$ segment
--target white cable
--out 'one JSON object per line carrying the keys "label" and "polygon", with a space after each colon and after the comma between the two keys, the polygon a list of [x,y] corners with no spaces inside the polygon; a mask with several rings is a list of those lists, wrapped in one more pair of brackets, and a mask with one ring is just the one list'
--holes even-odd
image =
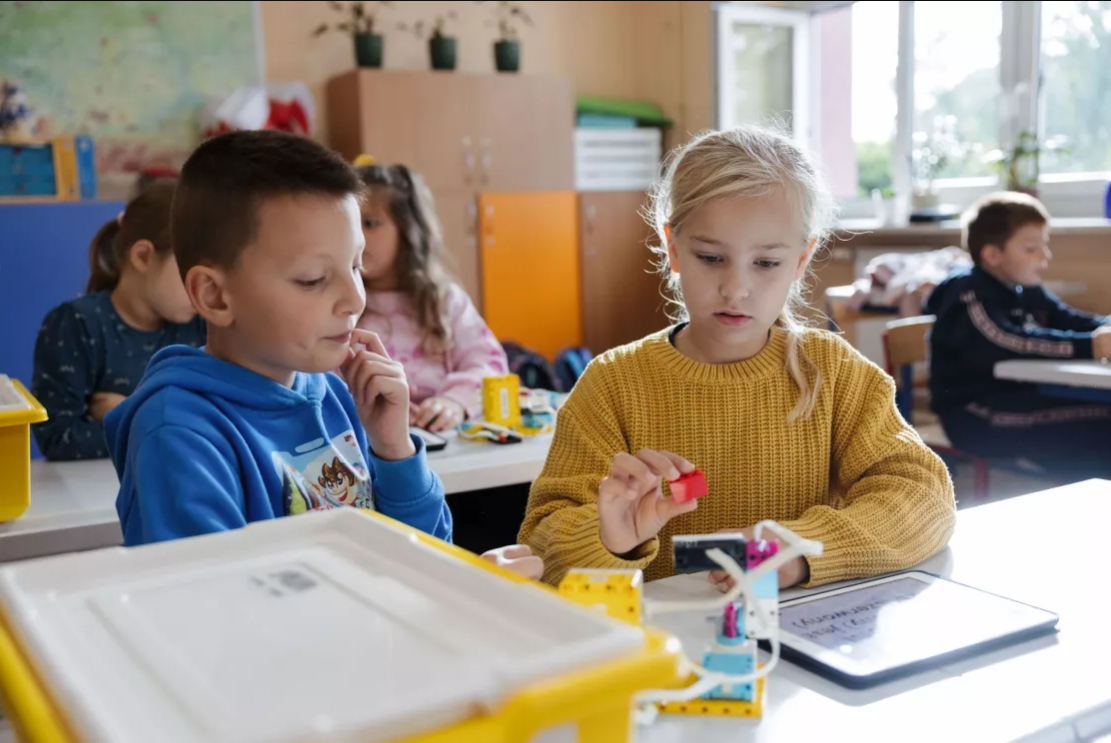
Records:
{"label": "white cable", "polygon": [[718,548],[707,550],[705,555],[719,565],[735,583],[729,592],[713,600],[695,601],[645,602],[646,618],[663,613],[679,611],[703,611],[722,610],[743,594],[745,605],[768,638],[771,649],[769,660],[762,666],[757,666],[752,673],[740,675],[725,674],[709,670],[692,662],[684,654],[681,666],[686,676],[688,668],[700,679],[686,688],[648,691],[637,695],[637,704],[672,703],[688,702],[724,685],[736,685],[755,682],[765,677],[776,667],[780,656],[780,645],[774,611],[768,611],[756,597],[754,585],[763,576],[800,556],[822,554],[822,543],[804,539],[773,521],[761,521],[754,527],[754,536],[758,540],[764,528],[768,528],[786,542],[786,546],[747,575],[735,560]]}

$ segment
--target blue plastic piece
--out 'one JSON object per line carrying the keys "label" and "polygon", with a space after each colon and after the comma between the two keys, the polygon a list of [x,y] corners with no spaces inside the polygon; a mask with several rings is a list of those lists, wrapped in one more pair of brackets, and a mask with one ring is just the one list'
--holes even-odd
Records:
{"label": "blue plastic piece", "polygon": [[[703,660],[703,667],[709,670],[732,675],[744,675],[753,673],[755,666],[755,643],[750,643],[748,650],[724,652],[715,649],[706,653]],[[749,682],[733,685],[721,685],[703,696],[707,699],[737,700],[750,702],[754,701],[755,682]]]}
{"label": "blue plastic piece", "polygon": [[777,571],[772,571],[757,581],[754,585],[754,589],[757,597],[761,599],[774,599],[778,601],[779,596],[778,575]]}
{"label": "blue plastic piece", "polygon": [[78,172],[78,185],[81,199],[95,199],[97,195],[97,185],[95,165],[95,149],[92,137],[85,135],[75,136],[76,160]]}

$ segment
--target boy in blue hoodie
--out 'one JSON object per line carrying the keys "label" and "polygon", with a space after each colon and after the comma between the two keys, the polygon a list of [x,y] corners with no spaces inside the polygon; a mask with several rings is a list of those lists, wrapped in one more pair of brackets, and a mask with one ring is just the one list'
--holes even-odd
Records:
{"label": "boy in blue hoodie", "polygon": [[1067,305],[1041,285],[1052,255],[1048,245],[1049,215],[1038,200],[1022,193],[1004,192],[984,196],[965,216],[964,243],[973,258],[974,268],[957,272],[932,291],[926,310],[937,317],[931,333],[931,403],[952,443],[959,449],[988,457],[1029,459],[1055,474],[1075,478],[1111,475],[1111,459],[1107,455],[1107,442],[1111,440],[1111,405],[1085,404],[1041,395],[1036,385],[994,378],[994,364],[1007,359],[1087,359],[1111,357],[1111,319],[1082,312]]}
{"label": "boy in blue hoodie", "polygon": [[[366,302],[360,271],[364,244],[359,201],[361,179],[337,154],[308,139],[268,130],[225,134],[202,143],[183,166],[172,211],[171,240],[188,295],[209,329],[204,350],[172,345],[155,354],[135,392],[105,419],[106,438],[122,484],[116,505],[127,546],[238,528],[250,522],[347,505],[370,508],[447,541],[451,539],[452,520],[439,479],[428,467],[422,440],[409,433],[409,391],[401,365],[391,359],[376,334],[354,329]],[[486,556],[531,576],[537,559],[508,547]]]}

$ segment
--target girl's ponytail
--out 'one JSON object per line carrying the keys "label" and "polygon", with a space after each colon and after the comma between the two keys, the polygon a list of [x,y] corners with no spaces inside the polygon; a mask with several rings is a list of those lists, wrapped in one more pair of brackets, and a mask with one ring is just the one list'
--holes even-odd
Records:
{"label": "girl's ponytail", "polygon": [[90,276],[85,293],[91,293],[110,290],[115,288],[128,261],[131,247],[140,240],[149,240],[154,246],[157,254],[162,258],[171,254],[170,227],[171,210],[176,181],[160,180],[149,184],[127,204],[124,212],[101,227],[93,239],[89,251]]}
{"label": "girl's ponytail", "polygon": [[114,245],[115,239],[120,230],[119,218],[106,222],[95,235],[90,245],[89,254],[90,276],[85,290],[87,294],[110,290],[114,289],[120,278],[120,268],[116,258]]}

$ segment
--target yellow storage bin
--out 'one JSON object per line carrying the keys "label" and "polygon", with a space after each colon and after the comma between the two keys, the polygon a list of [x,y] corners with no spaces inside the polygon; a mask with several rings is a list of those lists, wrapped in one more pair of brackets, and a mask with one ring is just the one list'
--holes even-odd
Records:
{"label": "yellow storage bin", "polygon": [[20,517],[29,508],[30,498],[30,424],[47,420],[47,412],[19,381],[0,373],[0,474],[2,478],[0,485],[0,522]]}
{"label": "yellow storage bin", "polygon": [[668,635],[621,622],[562,598],[550,588],[524,580],[474,556],[379,515],[344,508],[252,524],[240,530],[129,549],[115,548],[0,567],[0,698],[21,740],[30,743],[294,743],[403,741],[407,743],[530,743],[541,739],[620,743],[631,739],[633,698],[639,691],[678,685],[682,680],[679,643]]}

